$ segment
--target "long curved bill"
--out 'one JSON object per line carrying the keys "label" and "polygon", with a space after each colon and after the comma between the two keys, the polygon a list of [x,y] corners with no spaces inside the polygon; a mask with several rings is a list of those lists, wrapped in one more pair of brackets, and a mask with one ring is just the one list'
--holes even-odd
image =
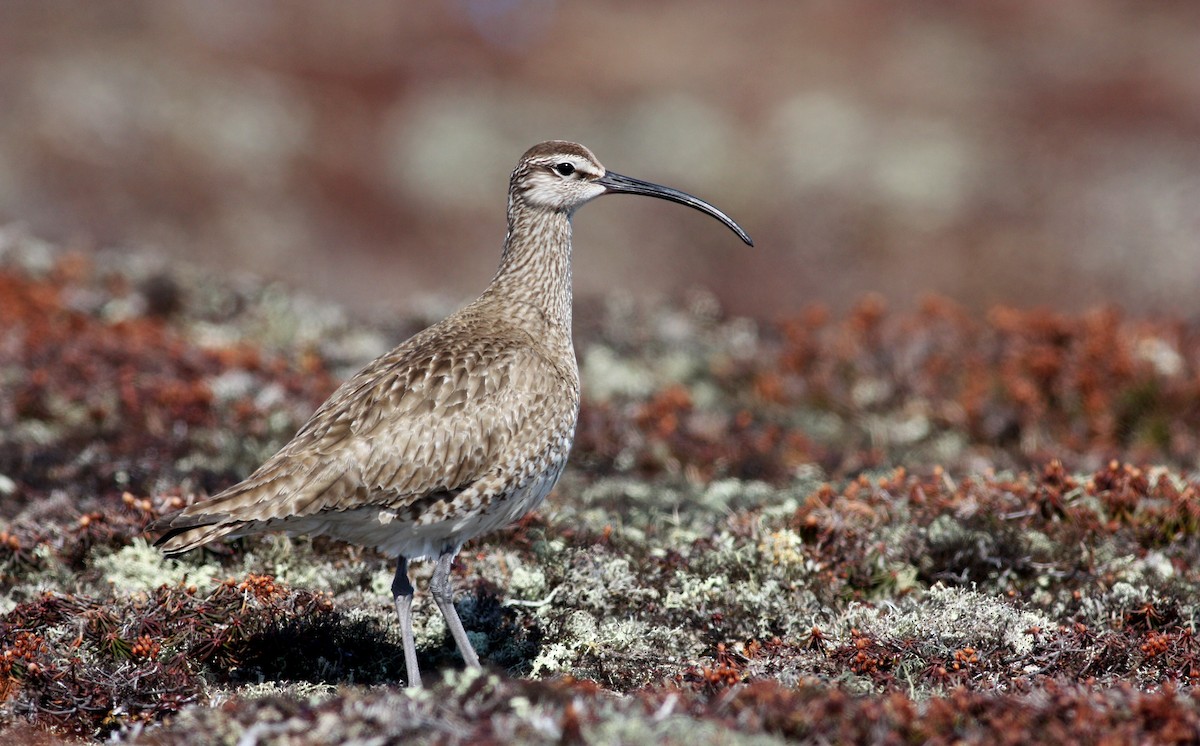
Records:
{"label": "long curved bill", "polygon": [[608,171],[595,182],[605,187],[607,192],[649,196],[671,201],[691,207],[716,218],[737,234],[739,238],[749,246],[754,246],[752,239],[736,222],[723,212],[705,201],[684,192],[660,185]]}

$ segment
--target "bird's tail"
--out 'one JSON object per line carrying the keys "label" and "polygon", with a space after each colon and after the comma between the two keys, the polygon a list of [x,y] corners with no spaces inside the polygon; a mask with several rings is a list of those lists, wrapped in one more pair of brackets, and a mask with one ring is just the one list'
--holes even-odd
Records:
{"label": "bird's tail", "polygon": [[262,485],[246,480],[207,500],[202,500],[151,523],[146,530],[150,532],[166,532],[156,540],[154,545],[169,555],[180,554],[230,534],[242,535],[250,522],[237,515],[239,504],[244,503],[249,495]]}
{"label": "bird's tail", "polygon": [[[182,553],[225,536],[235,537],[266,530],[283,519],[319,512],[322,506],[319,501],[328,489],[344,477],[343,470],[330,469],[299,471],[280,468],[281,460],[278,454],[247,479],[206,500],[202,500],[152,523],[146,530],[153,532],[164,531],[154,544],[168,554]],[[280,495],[288,495],[291,499],[281,500]]]}
{"label": "bird's tail", "polygon": [[165,533],[155,541],[154,545],[168,555],[180,554],[208,543],[233,532],[240,527],[240,523],[222,523],[215,519],[210,523],[196,523],[194,518],[189,522],[187,516],[178,516],[181,525],[172,525],[160,520],[147,528],[152,531],[167,529]]}

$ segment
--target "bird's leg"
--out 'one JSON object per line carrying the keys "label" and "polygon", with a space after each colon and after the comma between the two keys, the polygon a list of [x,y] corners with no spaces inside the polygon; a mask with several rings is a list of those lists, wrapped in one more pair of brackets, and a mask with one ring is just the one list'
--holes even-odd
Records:
{"label": "bird's leg", "polygon": [[446,551],[439,556],[430,583],[430,592],[442,614],[464,660],[468,667],[480,668],[480,662],[468,638],[465,630],[453,603],[453,593],[450,580],[450,574],[456,551]]}
{"label": "bird's leg", "polygon": [[401,629],[403,647],[405,658],[407,681],[409,687],[421,687],[421,679],[417,661],[412,621],[412,606],[414,595],[414,589],[408,577],[407,559],[401,555],[398,559],[396,572],[391,587]]}

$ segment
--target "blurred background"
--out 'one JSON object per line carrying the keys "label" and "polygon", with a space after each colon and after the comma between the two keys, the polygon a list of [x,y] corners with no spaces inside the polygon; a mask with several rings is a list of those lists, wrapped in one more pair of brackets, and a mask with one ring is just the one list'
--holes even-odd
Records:
{"label": "blurred background", "polygon": [[708,287],[731,312],[773,318],[818,300],[840,310],[870,290],[903,307],[934,291],[979,310],[998,302],[1070,309],[1111,302],[1135,311],[1200,311],[1200,2],[1086,0],[725,2],[689,0],[596,3],[514,0],[245,2],[241,0],[42,2],[0,1],[0,223],[20,222],[37,235],[83,249],[116,246],[274,278],[361,309],[409,309],[436,295],[455,303],[473,297],[492,275],[503,239],[507,175],[527,146],[549,137],[582,141],[612,170],[671,185],[710,200],[744,225],[759,245],[749,250],[713,220],[668,202],[612,196],[582,210],[576,220],[576,287],[585,296],[620,289],[647,299]]}

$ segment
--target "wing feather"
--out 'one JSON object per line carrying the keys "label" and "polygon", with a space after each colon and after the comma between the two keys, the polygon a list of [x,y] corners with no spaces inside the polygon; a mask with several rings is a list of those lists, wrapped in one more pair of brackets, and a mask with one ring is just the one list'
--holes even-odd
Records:
{"label": "wing feather", "polygon": [[[279,521],[372,505],[396,510],[441,495],[454,495],[487,475],[495,475],[507,463],[529,456],[528,436],[573,426],[573,407],[563,399],[577,396],[578,380],[573,370],[558,365],[537,352],[532,339],[522,331],[451,335],[434,326],[367,366],[338,389],[283,448],[243,482],[159,522],[155,528],[172,529],[173,541],[200,535],[182,548],[166,544],[167,551],[182,551],[236,528],[276,526]],[[206,531],[185,533],[189,527],[207,526]],[[232,527],[224,531],[214,530],[219,522]],[[570,413],[570,422],[564,423],[564,412]]]}

